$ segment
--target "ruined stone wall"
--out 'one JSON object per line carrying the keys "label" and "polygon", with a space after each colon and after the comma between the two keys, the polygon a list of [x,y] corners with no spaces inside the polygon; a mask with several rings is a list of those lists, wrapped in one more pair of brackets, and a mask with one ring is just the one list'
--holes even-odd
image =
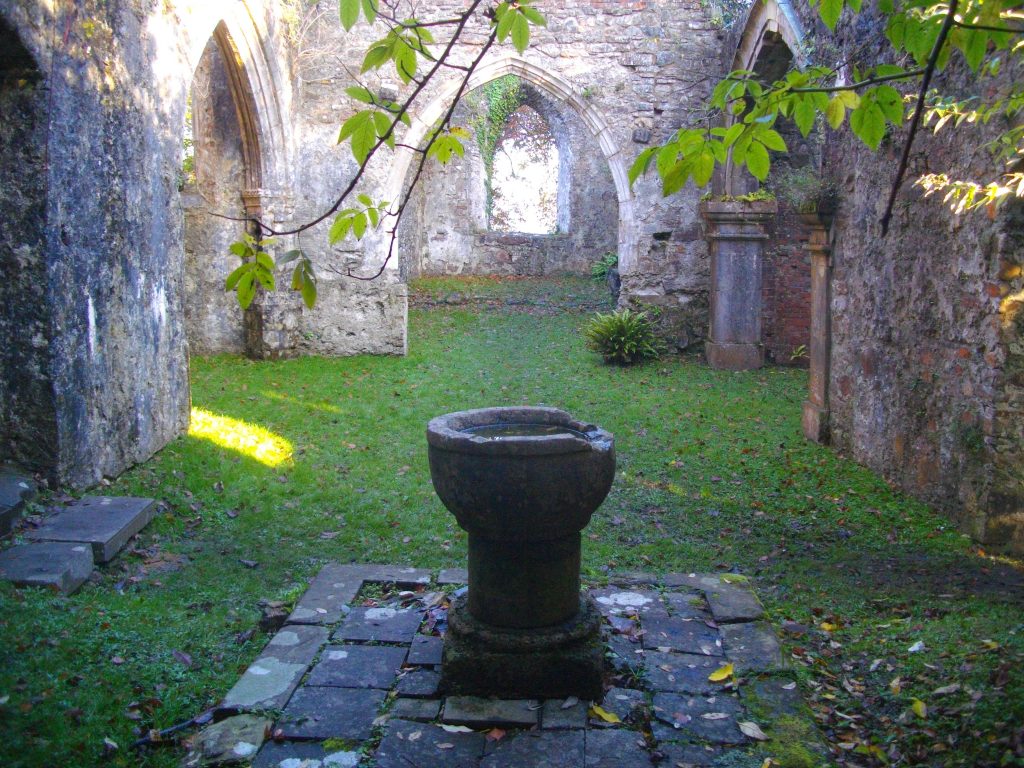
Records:
{"label": "ruined stone wall", "polygon": [[[938,199],[926,200],[908,181],[900,194],[889,235],[882,237],[879,222],[903,135],[888,135],[877,153],[868,152],[845,134],[831,136],[826,148],[826,168],[839,184],[840,206],[834,228],[832,321],[831,429],[835,446],[897,483],[907,491],[948,512],[958,526],[985,543],[1023,548],[1024,491],[1019,472],[1022,451],[1019,299],[1022,286],[1020,266],[1024,236],[1018,211],[1004,212],[992,220],[981,212],[965,216],[953,216]],[[918,136],[908,174],[910,181],[925,170],[948,169],[955,177],[981,177],[991,165],[983,152],[971,150],[984,142],[984,133],[949,131]],[[937,86],[955,93],[971,80],[955,62]],[[880,30],[861,18],[857,31],[860,43]],[[844,29],[837,38],[840,45],[853,46],[852,30]]]}
{"label": "ruined stone wall", "polygon": [[[618,209],[614,182],[599,146],[577,115],[566,105],[542,94],[531,85],[523,85],[524,103],[538,111],[548,125],[559,152],[558,201],[559,232],[552,234],[502,233],[487,230],[483,163],[476,141],[468,139],[466,156],[443,166],[430,164],[413,195],[409,219],[402,224],[403,252],[409,274],[490,274],[509,275],[588,274],[593,263],[604,253],[617,251]],[[470,113],[460,105],[453,122],[461,126],[469,125]]]}
{"label": "ruined stone wall", "polygon": [[44,183],[49,193],[43,223],[47,236],[40,256],[45,262],[45,303],[50,335],[38,338],[36,359],[48,367],[49,387],[47,406],[54,414],[56,444],[48,447],[46,459],[32,463],[58,480],[84,486],[146,457],[184,429],[188,414],[187,364],[181,318],[181,269],[170,254],[180,253],[180,223],[175,221],[177,179],[172,169],[180,159],[180,133],[175,129],[182,115],[165,112],[166,101],[149,73],[154,51],[144,43],[143,18],[131,3],[76,1],[46,5],[26,0],[3,0],[0,13],[37,59],[49,89],[45,181],[25,176],[14,184],[22,190]]}
{"label": "ruined stone wall", "polygon": [[47,84],[31,55],[22,45],[15,31],[0,20],[0,276],[0,461],[11,459],[29,466],[52,467],[57,432],[48,347],[53,337],[48,319],[48,306],[45,221],[47,190],[46,162]]}

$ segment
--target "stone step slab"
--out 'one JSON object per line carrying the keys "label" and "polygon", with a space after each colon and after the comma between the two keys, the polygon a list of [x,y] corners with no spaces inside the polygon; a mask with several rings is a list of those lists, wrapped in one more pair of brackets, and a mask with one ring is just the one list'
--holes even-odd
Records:
{"label": "stone step slab", "polygon": [[442,720],[446,724],[467,726],[473,728],[506,727],[532,727],[538,725],[540,702],[534,700],[512,699],[492,699],[470,696],[449,696],[445,702]]}
{"label": "stone step slab", "polygon": [[26,538],[37,541],[86,543],[92,547],[94,561],[105,563],[113,559],[129,540],[149,523],[155,514],[157,505],[153,499],[133,497],[87,496],[69,504],[61,511],[47,517],[39,527],[24,534]]}
{"label": "stone step slab", "polygon": [[0,467],[0,537],[10,533],[15,523],[19,519],[26,504],[34,498],[36,491],[36,485],[31,478],[11,468],[5,467]]}
{"label": "stone step slab", "polygon": [[328,637],[328,629],[319,626],[287,625],[270,640],[262,653],[249,667],[225,697],[220,706],[224,709],[244,711],[248,710],[277,709],[284,707]]}
{"label": "stone step slab", "polygon": [[12,547],[0,553],[0,578],[20,586],[45,587],[66,595],[73,594],[89,577],[94,568],[92,548],[86,544],[70,543],[35,543]]}

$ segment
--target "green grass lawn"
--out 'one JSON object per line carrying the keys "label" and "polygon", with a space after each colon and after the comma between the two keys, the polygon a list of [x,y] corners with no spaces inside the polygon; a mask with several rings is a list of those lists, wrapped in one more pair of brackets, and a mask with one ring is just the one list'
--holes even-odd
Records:
{"label": "green grass lawn", "polygon": [[[185,436],[99,492],[153,496],[166,506],[129,552],[71,598],[0,587],[0,753],[2,766],[172,766],[182,757],[173,746],[136,752],[129,745],[141,734],[186,720],[219,701],[267,639],[256,630],[262,601],[293,601],[324,562],[398,563],[433,568],[465,565],[465,537],[432,492],[426,458],[425,423],[443,412],[494,405],[541,404],[562,407],[615,433],[619,468],[612,492],[584,534],[584,575],[595,583],[625,571],[737,571],[753,578],[776,628],[790,621],[784,643],[823,732],[836,751],[835,763],[859,765],[995,766],[1024,764],[1024,617],[1020,564],[986,557],[928,508],[894,491],[881,478],[799,435],[807,372],[790,368],[733,373],[711,371],[697,359],[671,357],[636,369],[611,368],[583,348],[580,331],[589,310],[602,304],[601,287],[581,279],[555,281],[423,281],[416,289],[433,307],[410,311],[410,354],[404,358],[307,359],[258,363],[232,357],[192,360],[193,406],[208,413],[206,434]],[[490,298],[463,306],[438,300],[456,294]],[[120,746],[104,758],[104,738]]]}

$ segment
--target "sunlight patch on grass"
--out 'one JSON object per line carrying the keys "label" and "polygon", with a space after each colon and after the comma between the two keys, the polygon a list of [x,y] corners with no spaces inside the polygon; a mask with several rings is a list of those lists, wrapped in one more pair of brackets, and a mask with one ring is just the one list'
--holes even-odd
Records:
{"label": "sunlight patch on grass", "polygon": [[271,467],[276,467],[291,457],[293,452],[292,442],[262,427],[229,417],[216,414],[201,408],[192,407],[189,436],[207,440],[219,446],[235,451]]}

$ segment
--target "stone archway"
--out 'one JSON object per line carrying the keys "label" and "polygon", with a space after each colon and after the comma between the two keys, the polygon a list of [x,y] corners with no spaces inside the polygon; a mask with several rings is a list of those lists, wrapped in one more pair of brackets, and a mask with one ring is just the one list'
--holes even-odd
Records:
{"label": "stone archway", "polygon": [[[509,55],[482,64],[472,75],[464,91],[468,92],[504,75],[515,75],[567,106],[577,114],[597,141],[610,170],[617,195],[619,212],[618,231],[618,248],[620,267],[624,272],[629,272],[636,263],[637,239],[634,212],[634,197],[628,181],[627,168],[628,159],[616,142],[608,123],[598,109],[587,103],[571,84],[548,69],[544,69],[517,56]],[[459,80],[444,84],[441,91],[412,122],[411,128],[403,139],[403,143],[413,147],[421,145],[431,126],[444,115],[459,89]],[[409,169],[415,154],[410,149],[400,149],[395,155],[383,196],[386,200],[397,201],[403,190]],[[395,253],[385,269],[397,275],[402,255]],[[387,257],[387,242],[377,248],[376,260],[377,266]]]}

